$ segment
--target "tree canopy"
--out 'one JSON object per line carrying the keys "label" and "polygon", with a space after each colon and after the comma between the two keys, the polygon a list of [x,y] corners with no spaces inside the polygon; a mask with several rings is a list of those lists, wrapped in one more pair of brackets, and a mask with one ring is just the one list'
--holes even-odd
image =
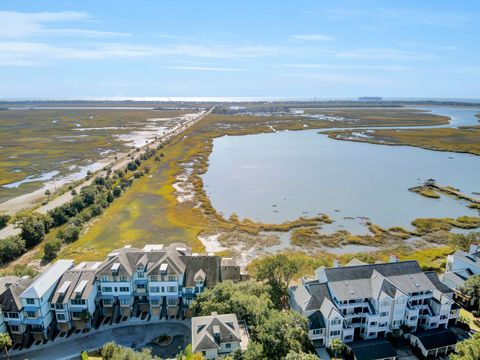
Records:
{"label": "tree canopy", "polygon": [[450,360],[475,360],[480,359],[480,333],[474,333],[471,337],[467,339],[457,343],[455,349],[456,353],[450,355]]}

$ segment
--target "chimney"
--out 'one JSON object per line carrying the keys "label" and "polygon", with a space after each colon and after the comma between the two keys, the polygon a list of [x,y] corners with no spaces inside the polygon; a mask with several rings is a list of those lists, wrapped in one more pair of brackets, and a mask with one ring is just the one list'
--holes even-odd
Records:
{"label": "chimney", "polygon": [[211,316],[214,317],[218,317],[218,313],[216,312],[211,312]]}
{"label": "chimney", "polygon": [[333,268],[337,268],[341,266],[340,265],[337,259],[334,259],[333,262]]}
{"label": "chimney", "polygon": [[469,253],[472,254],[476,253],[477,251],[478,253],[479,245],[477,244],[471,244],[469,249]]}
{"label": "chimney", "polygon": [[399,261],[398,257],[396,255],[390,254],[389,258],[389,262],[391,263],[395,263]]}

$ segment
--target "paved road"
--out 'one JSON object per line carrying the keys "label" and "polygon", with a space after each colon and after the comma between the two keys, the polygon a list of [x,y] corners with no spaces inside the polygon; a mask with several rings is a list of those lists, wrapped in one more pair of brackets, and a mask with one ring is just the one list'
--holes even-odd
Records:
{"label": "paved road", "polygon": [[[19,354],[11,354],[9,359],[16,360],[24,359],[37,360],[68,359],[78,359],[82,350],[93,350],[99,348],[108,342],[114,341],[118,344],[131,347],[137,347],[147,343],[165,332],[172,337],[178,336],[185,337],[184,345],[190,343],[191,339],[190,321],[161,321],[156,323],[148,322],[143,322],[132,324],[126,324],[119,327],[97,330],[91,333],[80,335],[73,335],[68,339],[50,342],[45,345],[40,349],[31,350],[27,352]],[[177,353],[178,342],[173,342],[171,346],[176,348],[169,349],[174,353]]]}
{"label": "paved road", "polygon": [[[161,136],[156,140],[141,147],[139,152],[135,152],[136,156],[143,154],[149,147],[159,145],[172,138],[180,134],[212,112],[215,107],[213,107],[205,112],[200,113],[200,114],[192,119],[173,128],[166,134]],[[36,211],[40,213],[45,213],[54,208],[62,205],[70,201],[73,197],[70,191],[68,191],[54,198],[46,204],[39,207]],[[10,236],[19,234],[21,231],[10,224],[1,230],[0,231],[0,239]],[[112,164],[111,167],[113,171],[120,169],[126,166],[130,160],[128,153],[125,156],[119,159]],[[75,188],[76,192],[78,193],[82,187],[90,184],[93,180],[95,176],[105,176],[106,172],[101,170],[96,173],[90,179],[83,182]]]}

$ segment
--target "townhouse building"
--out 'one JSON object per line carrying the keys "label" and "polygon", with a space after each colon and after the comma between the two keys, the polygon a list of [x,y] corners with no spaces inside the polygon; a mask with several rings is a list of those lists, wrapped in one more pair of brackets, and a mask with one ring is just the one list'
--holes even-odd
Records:
{"label": "townhouse building", "polygon": [[[27,343],[33,339],[42,341],[51,337],[54,331],[64,333],[74,329],[87,329],[92,327],[99,316],[118,321],[122,317],[148,315],[156,319],[191,315],[189,307],[196,295],[224,280],[241,281],[240,269],[235,260],[207,254],[196,254],[183,244],[147,245],[141,249],[128,246],[112,251],[104,262],[83,262],[74,267],[73,260],[59,260],[34,279],[26,278],[0,278],[0,300],[1,312],[4,316],[4,326],[16,343]],[[0,314],[0,327],[3,319]]]}
{"label": "townhouse building", "polygon": [[30,286],[34,279],[27,277],[21,277],[23,278],[9,276],[7,277],[1,278],[1,282],[0,305],[4,319],[4,325],[11,337],[13,342],[18,343],[22,343],[24,339],[24,334],[26,330],[26,326],[23,322],[23,305],[20,299],[20,295],[24,290]]}
{"label": "townhouse building", "polygon": [[57,284],[50,302],[51,310],[54,311],[57,325],[57,329],[61,332],[66,332],[73,328],[82,330],[91,328],[97,315],[98,311],[97,301],[98,288],[95,281],[97,269],[103,262],[82,262],[75,267],[65,272]]}
{"label": "townhouse building", "polygon": [[377,264],[365,264],[355,260],[343,267],[318,268],[314,279],[303,280],[301,285],[289,288],[291,308],[305,315],[309,320],[309,336],[316,347],[328,346],[334,338],[346,343],[360,339],[364,340],[384,337],[389,333],[401,329],[406,332],[413,332],[423,329],[447,328],[449,324],[455,323],[459,316],[459,308],[452,299],[453,291],[441,282],[434,272],[423,272],[416,261],[393,262]]}
{"label": "townhouse building", "polygon": [[118,313],[122,316],[129,316],[133,313],[146,312],[155,317],[165,317],[189,316],[188,307],[196,294],[203,292],[205,288],[213,286],[220,281],[229,279],[236,281],[240,280],[240,269],[236,262],[216,256],[205,254],[192,254],[191,249],[182,244],[172,244],[165,247],[161,245],[147,245],[142,249],[132,248],[128,246],[111,252],[104,263],[100,266],[96,276],[99,286],[99,290],[102,312],[103,316],[114,316]]}
{"label": "townhouse building", "polygon": [[50,300],[56,285],[65,272],[73,266],[73,260],[58,260],[44,272],[35,278],[33,282],[20,294],[20,298],[23,308],[23,324],[27,326],[27,331],[31,332],[35,340],[43,341],[49,338],[53,329],[54,313],[51,309]]}

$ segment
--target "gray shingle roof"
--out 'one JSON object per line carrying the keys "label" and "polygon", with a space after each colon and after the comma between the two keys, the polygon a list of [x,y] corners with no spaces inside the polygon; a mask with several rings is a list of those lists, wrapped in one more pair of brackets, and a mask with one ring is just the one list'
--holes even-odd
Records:
{"label": "gray shingle roof", "polygon": [[384,339],[375,339],[369,340],[356,341],[347,345],[351,349],[355,356],[356,360],[376,360],[394,357],[398,356],[396,352],[391,343]]}
{"label": "gray shingle roof", "polygon": [[14,283],[9,286],[0,296],[0,305],[3,312],[16,312],[20,311],[23,307],[21,302],[20,295],[33,283],[33,279],[29,278],[20,278]]}
{"label": "gray shingle roof", "polygon": [[[235,314],[227,314],[219,315],[213,312],[211,316],[192,317],[192,351],[196,352],[204,350],[219,348],[220,343],[233,342],[240,342],[241,340],[240,331],[237,318]],[[216,342],[214,334],[217,330],[219,334],[219,338]]]}
{"label": "gray shingle roof", "polygon": [[430,280],[437,290],[443,293],[444,294],[451,294],[453,291],[450,287],[440,281],[437,275],[434,271],[428,271],[424,273]]}
{"label": "gray shingle roof", "polygon": [[417,337],[427,351],[430,350],[452,345],[456,344],[458,340],[456,335],[452,331],[448,329],[434,329],[425,331],[413,333],[412,335]]}
{"label": "gray shingle roof", "polygon": [[325,328],[325,321],[323,317],[323,316],[319,310],[318,310],[308,317],[309,323],[309,330],[320,329]]}

